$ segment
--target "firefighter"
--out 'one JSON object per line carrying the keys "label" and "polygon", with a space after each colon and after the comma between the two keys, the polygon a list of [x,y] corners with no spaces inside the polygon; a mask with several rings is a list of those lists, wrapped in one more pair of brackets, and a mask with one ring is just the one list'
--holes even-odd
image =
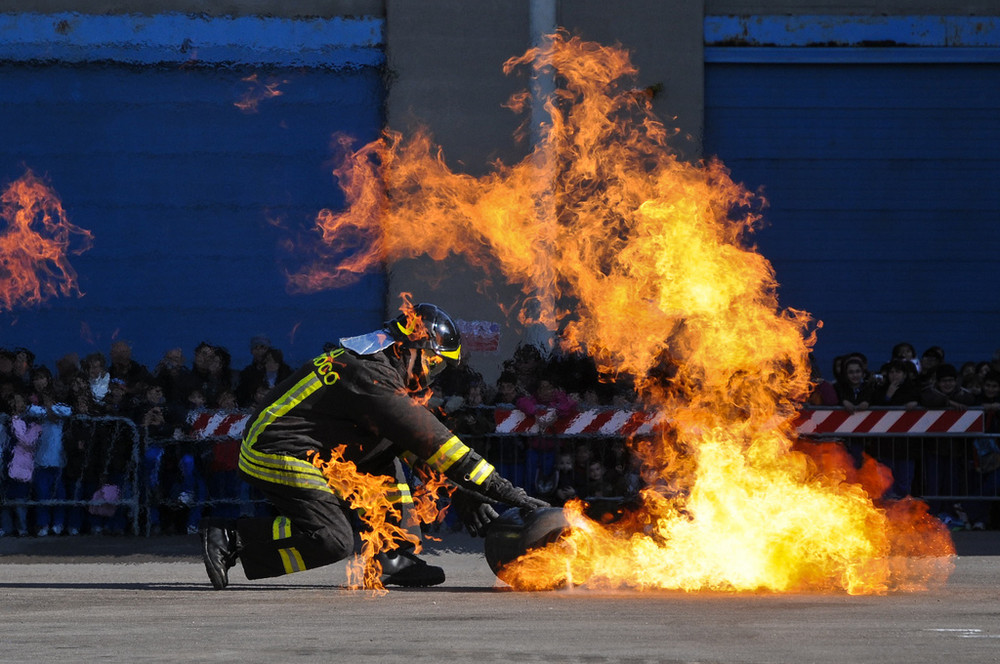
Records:
{"label": "firefighter", "polygon": [[[460,334],[452,319],[437,306],[424,303],[386,323],[383,329],[356,337],[344,338],[276,386],[248,421],[241,447],[238,467],[244,480],[260,490],[279,516],[275,518],[243,518],[236,521],[205,520],[200,527],[202,551],[209,578],[217,591],[227,587],[229,570],[239,560],[248,579],[272,577],[334,563],[354,553],[355,534],[350,506],[329,487],[324,474],[310,460],[315,453],[328,460],[333,449],[344,445],[343,460],[356,463],[358,472],[395,477],[395,489],[386,495],[405,514],[407,503],[413,503],[399,457],[416,458],[458,486],[451,504],[472,534],[482,534],[490,521],[497,518],[496,503],[528,509],[547,506],[498,474],[493,466],[454,435],[414,397],[448,364],[458,364],[461,352]],[[410,544],[376,555],[382,566],[382,583],[404,586],[432,586],[445,581],[444,571],[415,556]]]}

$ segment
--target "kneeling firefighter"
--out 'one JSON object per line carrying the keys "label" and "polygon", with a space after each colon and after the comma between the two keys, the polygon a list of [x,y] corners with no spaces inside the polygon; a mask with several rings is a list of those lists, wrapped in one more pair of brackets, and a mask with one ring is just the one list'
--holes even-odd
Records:
{"label": "kneeling firefighter", "polygon": [[[355,543],[350,506],[329,487],[323,472],[309,460],[315,454],[326,460],[333,449],[344,445],[343,460],[355,463],[359,472],[397,478],[391,498],[402,510],[412,501],[399,456],[415,457],[459,486],[451,503],[472,534],[482,534],[485,525],[498,516],[493,504],[499,503],[527,509],[548,506],[500,476],[492,465],[468,447],[412,396],[448,364],[460,362],[460,334],[452,319],[434,304],[419,304],[373,333],[344,339],[278,384],[248,421],[239,456],[239,470],[245,481],[259,489],[277,512],[277,518],[245,518],[233,521],[205,520],[200,529],[204,561],[214,589],[227,587],[229,569],[239,560],[248,579],[272,577],[334,563],[353,554]],[[409,544],[378,554],[384,584],[427,586],[443,583],[444,571],[415,556]]]}

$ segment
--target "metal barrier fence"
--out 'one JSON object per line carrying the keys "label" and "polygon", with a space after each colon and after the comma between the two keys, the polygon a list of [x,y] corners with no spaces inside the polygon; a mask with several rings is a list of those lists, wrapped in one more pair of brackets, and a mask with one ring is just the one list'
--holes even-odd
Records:
{"label": "metal barrier fence", "polygon": [[[130,419],[119,417],[94,417],[77,415],[41,420],[0,415],[0,530],[10,534],[111,533],[139,532],[141,498],[139,488],[140,440],[136,426]],[[44,455],[46,466],[35,462],[43,459],[42,446],[53,445]]]}
{"label": "metal barrier fence", "polygon": [[[70,532],[129,532],[148,535],[163,532],[194,532],[202,516],[235,517],[270,513],[261,496],[238,477],[237,462],[240,439],[248,414],[243,412],[202,412],[189,414],[183,437],[150,438],[127,418],[71,416],[61,422],[65,456],[64,465],[54,470],[39,468],[28,483],[11,478],[9,469],[17,442],[8,416],[0,416],[0,528],[10,533],[66,530]],[[985,433],[983,411],[868,411],[854,414],[838,409],[805,410],[797,425],[805,441],[840,441],[859,463],[864,452],[890,468],[895,480],[891,494],[921,496],[937,510],[947,511],[960,501],[972,521],[987,520],[989,511],[1000,502],[1000,434]],[[541,420],[510,409],[479,408],[465,411],[466,418],[448,420],[462,439],[496,466],[501,474],[537,495],[552,495],[557,488],[559,463],[571,463],[577,468],[596,461],[602,466],[582,489],[595,496],[631,495],[641,486],[640,472],[632,464],[624,442],[628,437],[653,435],[659,426],[670,426],[664,418],[636,412],[604,409],[578,413],[569,418]]]}
{"label": "metal barrier fence", "polygon": [[891,469],[895,481],[893,492],[899,495],[914,495],[932,503],[1000,501],[1000,435],[997,431],[997,414],[974,408],[962,410],[908,410],[900,408],[884,408],[853,412],[840,408],[818,407],[803,410],[797,422],[801,435],[808,440],[842,442],[858,461],[864,452]]}

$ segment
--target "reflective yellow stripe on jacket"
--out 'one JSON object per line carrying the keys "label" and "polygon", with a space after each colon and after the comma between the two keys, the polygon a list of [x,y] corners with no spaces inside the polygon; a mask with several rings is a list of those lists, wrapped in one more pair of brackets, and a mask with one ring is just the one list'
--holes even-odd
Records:
{"label": "reflective yellow stripe on jacket", "polygon": [[[456,436],[452,436],[427,460],[427,464],[433,469],[442,473],[446,471],[472,451]],[[480,459],[473,469],[467,474],[467,479],[477,485],[481,485],[495,470],[493,466],[484,459]]]}

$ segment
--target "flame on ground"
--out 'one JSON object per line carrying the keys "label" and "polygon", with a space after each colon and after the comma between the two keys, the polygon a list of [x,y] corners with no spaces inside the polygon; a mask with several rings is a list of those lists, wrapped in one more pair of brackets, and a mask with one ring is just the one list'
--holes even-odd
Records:
{"label": "flame on ground", "polygon": [[[866,485],[849,460],[823,447],[799,446],[791,420],[809,387],[808,354],[815,340],[807,313],[779,308],[774,270],[749,242],[764,201],[734,181],[722,163],[711,158],[695,165],[680,160],[669,146],[671,134],[651,111],[649,97],[631,87],[636,73],[626,52],[556,33],[545,44],[505,63],[508,74],[525,69],[552,73],[559,87],[545,105],[551,117],[529,157],[512,166],[497,163],[491,174],[477,178],[451,171],[425,131],[408,138],[392,132],[354,151],[348,138],[339,138],[343,159],[335,172],[348,202],[344,211],[324,210],[317,218],[321,254],[310,268],[290,277],[290,289],[307,291],[344,285],[383,263],[424,254],[440,261],[453,254],[523,287],[526,304],[542,292],[536,318],[559,332],[563,346],[587,350],[607,372],[632,375],[646,406],[666,413],[671,427],[658,438],[634,445],[650,484],[627,519],[599,525],[571,506],[572,528],[564,540],[509,565],[502,577],[517,589],[547,588],[567,582],[606,587],[795,591],[820,590],[873,593],[922,587],[948,577],[954,550],[948,533],[917,502],[880,503],[884,472],[868,468]],[[521,112],[531,100],[527,93],[513,97],[510,108]]]}
{"label": "flame on ground", "polygon": [[53,189],[28,169],[23,176],[9,185],[0,197],[0,310],[10,310],[16,307],[34,305],[56,296],[82,295],[77,282],[77,274],[68,260],[68,254],[81,254],[92,246],[92,233],[69,222],[60,200]]}

